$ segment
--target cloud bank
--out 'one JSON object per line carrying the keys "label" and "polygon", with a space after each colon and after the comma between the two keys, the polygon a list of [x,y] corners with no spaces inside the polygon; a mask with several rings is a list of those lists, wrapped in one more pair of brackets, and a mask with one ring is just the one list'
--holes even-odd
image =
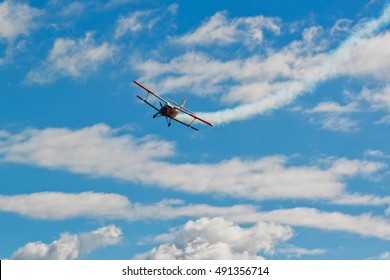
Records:
{"label": "cloud bank", "polygon": [[[222,92],[221,100],[226,103],[242,103],[238,106],[211,112],[198,112],[199,115],[217,125],[247,119],[281,107],[287,105],[303,94],[311,91],[320,83],[326,80],[340,76],[349,75],[356,77],[367,75],[379,79],[387,79],[390,65],[385,57],[389,57],[389,52],[382,47],[388,41],[389,33],[381,33],[384,27],[388,25],[390,20],[390,6],[388,4],[378,18],[368,20],[351,29],[351,35],[335,49],[326,51],[318,47],[326,44],[320,38],[321,28],[315,27],[309,28],[303,31],[303,41],[295,41],[280,50],[269,50],[266,57],[255,55],[233,60],[225,60],[217,59],[201,51],[192,50],[173,58],[167,63],[151,59],[133,62],[133,67],[141,73],[142,80],[153,88],[158,88],[161,93],[180,91],[181,92],[189,91],[199,95],[216,95]],[[175,39],[181,44],[202,45],[215,44],[210,38],[203,35],[208,30],[215,30],[221,38],[218,42],[227,44],[235,42],[234,38],[239,36],[241,30],[236,27],[237,22],[251,22],[254,18],[240,18],[229,21],[223,13],[217,13],[194,31]],[[345,118],[327,121],[337,125],[341,129],[348,130],[354,129],[355,125]],[[255,36],[250,31],[252,27],[243,25],[252,42],[256,42]],[[274,23],[272,29],[277,33],[278,25]],[[330,32],[335,33],[336,25]]]}
{"label": "cloud bank", "polygon": [[387,168],[384,162],[360,160],[352,160],[344,158],[326,160],[326,164],[321,164],[310,166],[297,166],[289,165],[287,156],[274,155],[252,160],[234,158],[215,163],[170,163],[167,159],[177,154],[173,143],[156,139],[150,136],[142,138],[136,138],[129,134],[118,135],[119,131],[104,124],[100,124],[78,130],[72,130],[65,128],[27,129],[17,134],[12,134],[3,130],[3,135],[0,139],[0,162],[29,164],[46,168],[65,170],[74,173],[103,177],[107,177],[189,193],[207,194],[214,193],[255,200],[291,198],[296,199],[330,199],[344,194],[346,187],[344,180],[356,176],[369,176]]}
{"label": "cloud bank", "polygon": [[135,259],[188,259],[262,259],[259,253],[271,253],[276,245],[280,242],[284,242],[292,237],[293,233],[291,227],[270,223],[260,222],[251,227],[244,228],[237,225],[220,217],[210,219],[208,218],[202,218],[195,221],[188,221],[186,224],[170,233],[161,235],[154,238],[154,242],[166,242],[158,247],[156,247],[145,253],[137,255]]}
{"label": "cloud bank", "polygon": [[[260,211],[256,205],[215,206],[206,204],[187,204],[183,201],[172,199],[163,200],[153,204],[133,203],[125,196],[109,193],[96,193],[92,192],[74,193],[44,192],[40,193],[0,196],[0,211],[12,212],[35,219],[52,220],[62,220],[82,217],[91,219],[121,219],[129,221],[162,220],[173,220],[179,218],[210,218],[221,217],[228,221],[240,224],[254,224],[263,222],[298,227],[305,227],[331,231],[341,231],[368,237],[374,237],[385,240],[390,240],[390,223],[386,218],[366,213],[359,215],[351,215],[338,212],[321,211],[314,208],[300,207],[266,211]],[[386,205],[390,203],[389,198],[379,198],[363,196],[360,199],[356,195],[335,203],[347,205]]]}
{"label": "cloud bank", "polygon": [[99,228],[95,231],[77,234],[62,233],[59,239],[47,244],[40,241],[29,243],[15,251],[12,256],[12,259],[18,259],[35,260],[39,259],[44,260],[50,259],[51,260],[69,260],[76,259],[83,255],[101,247],[117,244],[121,239],[122,233],[120,229],[113,225]]}

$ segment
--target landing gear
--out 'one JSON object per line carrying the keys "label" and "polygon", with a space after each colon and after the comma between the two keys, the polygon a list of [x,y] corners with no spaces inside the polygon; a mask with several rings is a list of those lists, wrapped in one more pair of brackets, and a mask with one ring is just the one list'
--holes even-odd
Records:
{"label": "landing gear", "polygon": [[171,118],[166,117],[167,126],[170,127],[171,125]]}

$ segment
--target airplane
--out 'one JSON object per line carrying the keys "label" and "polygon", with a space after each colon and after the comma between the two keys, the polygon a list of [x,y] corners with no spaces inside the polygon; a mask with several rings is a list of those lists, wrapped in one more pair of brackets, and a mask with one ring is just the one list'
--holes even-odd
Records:
{"label": "airplane", "polygon": [[[153,118],[160,117],[165,117],[169,128],[171,125],[171,121],[173,120],[197,131],[199,130],[193,126],[194,121],[197,120],[202,122],[210,126],[214,126],[211,123],[199,117],[192,112],[185,108],[184,107],[186,102],[186,98],[179,104],[169,99],[165,99],[156,94],[138,82],[136,81],[132,81],[137,85],[147,92],[146,98],[140,97],[142,96],[137,95],[138,98],[153,108],[158,112],[153,115]],[[158,108],[148,101],[149,93],[155,97],[160,100],[160,110]],[[192,121],[186,122],[183,120],[179,120],[177,117],[179,113],[183,113],[191,117]]]}

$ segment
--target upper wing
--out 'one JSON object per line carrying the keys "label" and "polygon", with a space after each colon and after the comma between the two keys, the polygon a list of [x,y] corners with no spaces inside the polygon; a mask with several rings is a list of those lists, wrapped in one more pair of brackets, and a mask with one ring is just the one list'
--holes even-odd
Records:
{"label": "upper wing", "polygon": [[[141,84],[136,81],[133,81],[134,83],[146,91],[147,91],[148,94],[151,94],[160,100],[166,103],[168,103],[168,101],[156,94]],[[146,99],[148,98],[144,99],[138,97],[144,101],[148,100]],[[147,103],[150,105],[151,105],[148,101]],[[156,108],[153,106],[152,106],[152,107]]]}

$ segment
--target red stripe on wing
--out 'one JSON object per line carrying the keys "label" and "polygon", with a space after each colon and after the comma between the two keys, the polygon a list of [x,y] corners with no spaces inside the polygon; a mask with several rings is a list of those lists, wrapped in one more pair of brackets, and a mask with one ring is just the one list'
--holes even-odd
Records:
{"label": "red stripe on wing", "polygon": [[210,125],[208,126],[212,126],[214,125],[209,122],[193,114],[188,113],[184,112],[185,113],[194,118],[198,120],[203,122],[204,123]]}
{"label": "red stripe on wing", "polygon": [[133,81],[134,83],[149,93],[153,95],[162,101],[166,103],[167,103],[167,101],[147,88],[138,82],[137,81]]}

